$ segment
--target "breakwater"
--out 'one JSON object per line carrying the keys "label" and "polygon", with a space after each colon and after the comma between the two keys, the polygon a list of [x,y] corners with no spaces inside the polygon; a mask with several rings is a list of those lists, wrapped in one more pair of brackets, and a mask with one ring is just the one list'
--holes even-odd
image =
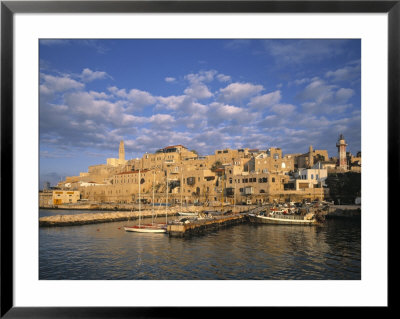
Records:
{"label": "breakwater", "polygon": [[[128,212],[124,211],[106,212],[86,213],[70,215],[59,215],[47,216],[39,218],[39,227],[65,226],[72,226],[90,224],[112,222],[119,221],[134,220],[140,218],[138,217],[147,218],[152,217],[152,210],[150,209],[140,211],[132,211]],[[154,210],[154,214],[158,217],[163,217],[167,213],[168,216],[176,216],[180,212],[192,212],[201,214],[207,211],[225,212],[229,210],[233,213],[238,213],[249,210],[250,206],[241,206],[231,207],[227,206],[223,207],[203,207],[199,206],[177,207],[169,207],[166,212],[164,208]]]}

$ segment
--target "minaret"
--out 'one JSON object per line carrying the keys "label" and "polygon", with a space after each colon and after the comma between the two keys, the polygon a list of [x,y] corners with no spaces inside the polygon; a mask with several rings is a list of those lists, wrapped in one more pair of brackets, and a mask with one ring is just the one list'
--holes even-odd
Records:
{"label": "minaret", "polygon": [[125,156],[124,143],[125,142],[121,141],[119,147],[119,164],[124,164],[125,162]]}
{"label": "minaret", "polygon": [[310,169],[314,164],[313,149],[311,145],[309,147],[308,162]]}
{"label": "minaret", "polygon": [[338,156],[339,160],[338,163],[338,167],[341,169],[347,170],[347,165],[346,150],[346,146],[349,144],[346,144],[343,134],[340,134],[336,147],[338,148]]}

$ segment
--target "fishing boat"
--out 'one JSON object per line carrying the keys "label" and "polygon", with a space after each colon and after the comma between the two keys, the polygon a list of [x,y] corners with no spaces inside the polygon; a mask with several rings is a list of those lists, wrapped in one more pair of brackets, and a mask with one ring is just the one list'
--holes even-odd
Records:
{"label": "fishing boat", "polygon": [[[154,223],[154,188],[155,174],[153,171],[153,198],[152,219],[152,223],[150,224],[141,224],[141,207],[140,186],[140,169],[139,172],[139,223],[138,225],[130,226],[124,226],[124,230],[128,232],[154,233],[166,233],[167,229],[167,223],[164,224],[160,223]],[[168,188],[168,183],[167,185],[167,190]]]}
{"label": "fishing boat", "polygon": [[257,214],[249,214],[248,217],[251,222],[264,224],[295,225],[320,225],[323,223],[324,219],[321,214],[310,212],[304,215],[289,214],[285,214],[273,212],[268,213],[264,211]]}

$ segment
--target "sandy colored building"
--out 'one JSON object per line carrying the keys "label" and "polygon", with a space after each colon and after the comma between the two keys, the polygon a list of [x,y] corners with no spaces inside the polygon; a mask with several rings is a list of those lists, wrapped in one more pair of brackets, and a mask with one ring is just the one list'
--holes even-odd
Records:
{"label": "sandy colored building", "polygon": [[327,150],[314,150],[312,146],[309,146],[309,151],[306,153],[300,155],[294,156],[294,168],[297,169],[304,168],[308,168],[312,167],[315,163],[322,161],[326,161],[329,160],[328,154]]}
{"label": "sandy colored building", "polygon": [[79,191],[59,190],[54,190],[52,193],[52,204],[54,205],[58,205],[72,203],[77,203],[80,198],[80,193]]}
{"label": "sandy colored building", "polygon": [[39,192],[39,207],[49,207],[53,205],[53,191],[49,190],[44,190]]}
{"label": "sandy colored building", "polygon": [[158,150],[154,153],[146,153],[140,158],[126,160],[124,147],[122,140],[119,147],[119,159],[107,159],[107,164],[93,165],[88,168],[88,172],[82,173],[78,176],[67,177],[65,182],[59,184],[63,189],[67,188],[71,191],[78,190],[82,199],[99,202],[132,203],[139,203],[139,187],[141,203],[152,203],[154,189],[154,203],[165,203],[168,182],[168,196],[170,203],[209,203],[227,201],[233,203],[261,203],[276,200],[283,201],[295,197],[306,196],[313,199],[320,190],[315,190],[314,182],[310,182],[308,188],[300,187],[290,175],[295,169],[296,165],[309,165],[328,156],[327,151],[309,149],[309,153],[283,155],[281,149],[273,147],[266,150],[236,149],[228,149],[216,150],[213,155],[199,156],[195,151],[190,151],[183,145],[168,146]]}
{"label": "sandy colored building", "polygon": [[289,157],[282,158],[282,153],[267,154],[269,153],[261,153],[251,158],[245,165],[245,170],[252,172],[260,173],[265,172],[281,172],[279,173],[289,172],[294,170],[294,158],[287,158]]}

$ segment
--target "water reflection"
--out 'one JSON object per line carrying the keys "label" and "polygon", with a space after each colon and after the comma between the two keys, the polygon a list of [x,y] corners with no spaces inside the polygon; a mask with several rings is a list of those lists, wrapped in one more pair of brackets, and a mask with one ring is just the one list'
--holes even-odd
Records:
{"label": "water reflection", "polygon": [[[257,225],[242,224],[187,238],[171,238],[164,234],[125,233],[122,226],[136,224],[137,220],[99,224],[64,227],[39,228],[39,279],[131,279],[170,280],[181,279],[185,280],[202,279],[214,280],[219,279],[339,279],[361,279],[361,231],[360,222],[344,221],[328,221],[324,227],[313,227],[274,225]],[[162,216],[158,221],[163,222]],[[151,218],[143,221],[150,222]]]}

